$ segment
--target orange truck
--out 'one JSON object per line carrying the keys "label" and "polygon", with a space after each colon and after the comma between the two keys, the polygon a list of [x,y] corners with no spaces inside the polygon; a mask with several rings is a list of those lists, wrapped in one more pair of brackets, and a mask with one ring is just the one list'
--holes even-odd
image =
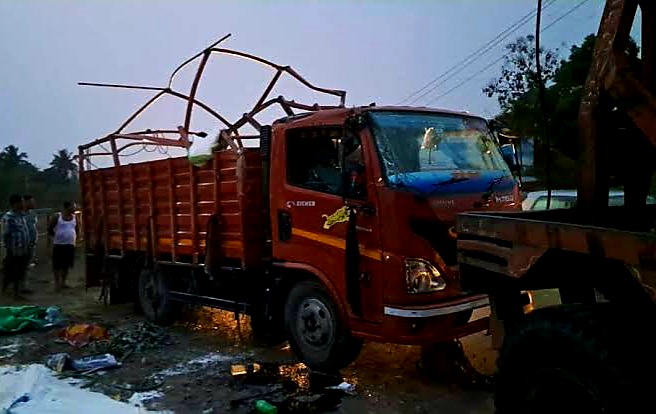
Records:
{"label": "orange truck", "polygon": [[[250,315],[254,333],[273,342],[288,340],[298,357],[311,368],[320,370],[342,368],[356,359],[364,340],[402,344],[429,345],[488,329],[488,318],[470,321],[474,309],[489,305],[487,295],[467,293],[461,289],[456,254],[455,214],[471,210],[519,210],[519,187],[485,120],[470,114],[424,108],[366,106],[351,108],[344,107],[345,92],[316,88],[291,69],[253,56],[212,46],[197,56],[202,62],[188,96],[169,88],[149,88],[187,101],[189,109],[183,126],[166,131],[123,131],[155,98],[150,100],[114,133],[80,147],[81,183],[87,257],[87,285],[106,285],[114,302],[136,300],[147,317],[159,323],[170,323],[180,303],[203,305]],[[215,52],[247,58],[274,67],[276,74],[253,110],[232,124],[194,97],[205,61]],[[190,130],[191,107],[213,112],[226,126],[218,136],[219,146],[202,166],[194,166],[186,156],[124,164],[122,156],[127,148],[169,147],[188,148],[191,140],[208,134]],[[336,106],[304,105],[281,97],[267,99],[281,73],[290,75],[314,90],[341,98]],[[259,124],[253,116],[276,103],[288,114],[268,126]],[[249,124],[260,132],[252,136],[238,135],[239,127]],[[111,165],[93,169],[95,158],[109,157]],[[165,138],[165,134],[177,134],[177,138]],[[248,139],[257,146],[244,146]]]}

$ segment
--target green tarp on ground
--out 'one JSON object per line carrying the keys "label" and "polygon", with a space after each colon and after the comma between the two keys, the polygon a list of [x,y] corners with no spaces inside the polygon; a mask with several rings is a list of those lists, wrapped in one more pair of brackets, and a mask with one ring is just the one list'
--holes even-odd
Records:
{"label": "green tarp on ground", "polygon": [[46,318],[46,307],[28,306],[19,306],[17,307],[0,307],[0,335],[10,334],[28,330],[44,328],[43,327],[48,324]]}

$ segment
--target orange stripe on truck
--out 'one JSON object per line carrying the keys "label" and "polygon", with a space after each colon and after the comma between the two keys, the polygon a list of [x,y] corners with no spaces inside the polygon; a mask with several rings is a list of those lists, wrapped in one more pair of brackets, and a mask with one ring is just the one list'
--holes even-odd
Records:
{"label": "orange stripe on truck", "polygon": [[[294,235],[323,244],[343,250],[346,248],[346,240],[328,235],[327,235],[310,232],[296,228],[292,228],[292,235]],[[369,249],[360,244],[360,253],[364,256],[378,261],[382,261],[382,251],[378,250]]]}

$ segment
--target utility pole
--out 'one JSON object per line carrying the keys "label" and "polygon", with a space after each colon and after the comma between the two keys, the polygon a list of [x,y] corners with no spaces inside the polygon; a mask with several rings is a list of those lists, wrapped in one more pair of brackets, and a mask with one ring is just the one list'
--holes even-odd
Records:
{"label": "utility pole", "polygon": [[536,55],[536,70],[537,74],[540,111],[542,115],[544,147],[545,151],[545,171],[547,191],[547,200],[546,209],[550,209],[552,188],[551,181],[551,156],[549,132],[549,127],[548,125],[549,119],[546,106],[546,94],[544,80],[542,76],[541,60],[540,55],[540,36],[541,26],[542,0],[538,0],[537,3],[536,28],[535,33]]}

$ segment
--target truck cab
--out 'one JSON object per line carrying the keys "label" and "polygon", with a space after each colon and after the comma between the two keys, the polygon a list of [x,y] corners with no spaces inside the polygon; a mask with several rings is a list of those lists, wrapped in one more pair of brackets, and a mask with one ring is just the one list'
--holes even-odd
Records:
{"label": "truck cab", "polygon": [[[484,120],[469,114],[429,109],[386,107],[362,107],[326,110],[281,119],[272,125],[269,195],[274,267],[304,271],[316,277],[332,296],[342,317],[355,337],[379,341],[410,344],[427,344],[470,334],[485,329],[486,319],[468,323],[472,310],[489,304],[486,296],[468,294],[461,289],[456,263],[455,215],[459,212],[477,210],[519,210],[521,206],[517,184]],[[304,316],[320,321],[324,306],[313,306],[311,298],[295,310],[301,315],[305,309],[315,309]],[[312,330],[302,325],[298,339],[307,345],[312,342]],[[318,351],[309,346],[302,353],[309,358]]]}

